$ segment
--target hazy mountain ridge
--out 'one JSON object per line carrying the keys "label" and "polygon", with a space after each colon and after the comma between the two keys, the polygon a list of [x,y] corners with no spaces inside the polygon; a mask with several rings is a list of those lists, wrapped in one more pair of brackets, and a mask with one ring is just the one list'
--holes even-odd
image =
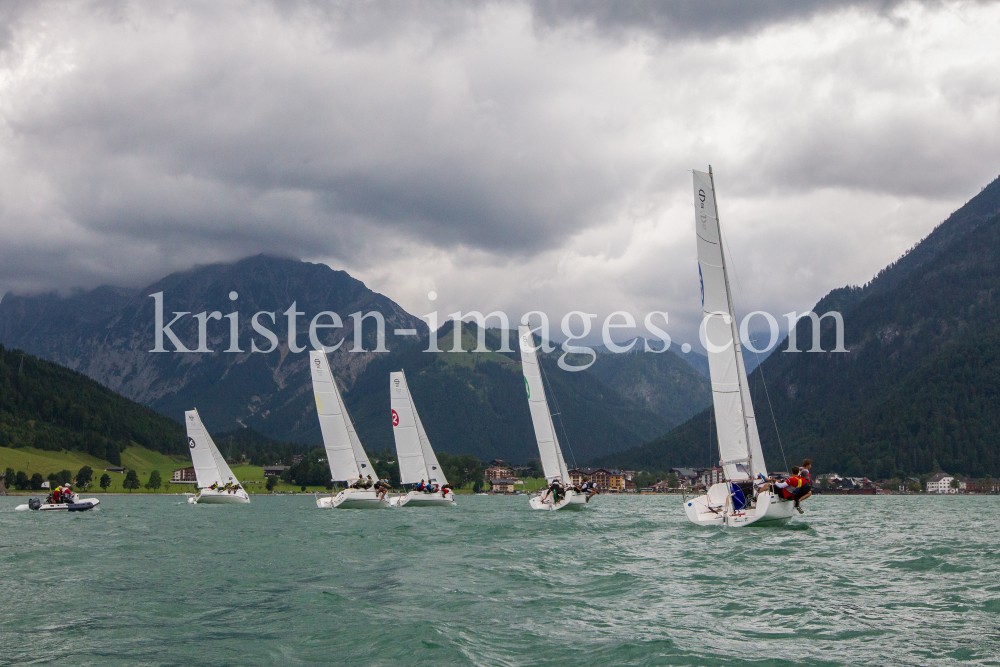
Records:
{"label": "hazy mountain ridge", "polygon": [[[308,319],[324,309],[339,313],[346,326],[322,342],[330,346],[342,335],[349,339],[328,357],[366,447],[378,450],[392,446],[386,385],[389,370],[407,369],[417,404],[435,446],[455,454],[471,453],[487,460],[496,457],[522,461],[537,455],[517,353],[427,353],[427,325],[343,272],[294,260],[257,256],[231,264],[217,264],[173,274],[141,290],[103,287],[65,297],[51,294],[29,297],[7,294],[0,303],[0,343],[19,346],[86,374],[118,392],[179,421],[183,411],[196,406],[210,430],[218,432],[240,426],[253,428],[265,436],[314,445],[321,443],[305,352],[290,352],[283,312],[294,302],[307,316],[298,318],[298,343],[308,349]],[[544,357],[554,401],[563,409],[561,431],[568,451],[583,459],[637,445],[671,428],[707,403],[707,381],[674,354],[602,355],[589,372],[566,373],[554,365],[559,352]],[[154,294],[162,292],[165,325],[176,312],[239,312],[239,353],[224,352],[230,344],[228,319],[209,322],[206,341],[211,353],[150,353],[154,346]],[[377,310],[385,315],[387,353],[375,353],[374,321],[364,321],[365,352],[353,353],[351,312]],[[259,310],[275,312],[277,322],[263,321],[279,338],[280,349],[266,355],[249,352],[251,339],[265,350],[271,343],[251,330],[250,317]],[[198,347],[198,325],[190,314],[172,329],[187,348]],[[452,325],[448,321],[438,333],[440,349],[452,347]],[[475,348],[475,325],[464,324],[463,349]],[[490,350],[500,348],[497,330],[485,332]],[[394,337],[394,328],[416,328],[417,337]],[[511,331],[511,349],[517,350],[516,332]]]}
{"label": "hazy mountain ridge", "polygon": [[[1000,456],[992,425],[1000,422],[1000,408],[987,374],[995,371],[996,334],[1000,321],[1000,182],[998,178],[952,215],[911,251],[878,274],[867,286],[835,289],[814,307],[818,314],[838,309],[844,316],[846,353],[786,353],[788,339],[749,377],[765,455],[772,468],[794,463],[806,455],[816,460],[818,468],[852,474],[888,477],[896,471],[929,472],[936,468],[972,475],[1000,475]],[[709,410],[667,434],[636,449],[600,459],[603,463],[662,469],[680,465],[705,465],[704,444],[709,430]],[[807,319],[796,326],[798,348],[803,351],[811,346],[811,324]],[[829,318],[821,324],[823,348],[834,349],[834,324]],[[779,445],[761,378],[766,378],[785,455]],[[913,411],[919,396],[923,411]]]}
{"label": "hazy mountain ridge", "polygon": [[[309,390],[308,355],[289,353],[283,312],[294,302],[307,317],[298,317],[298,345],[308,348],[308,318],[327,310],[339,313],[346,327],[338,333],[350,338],[353,334],[350,312],[378,310],[386,319],[386,346],[391,349],[400,343],[391,333],[396,327],[426,331],[426,325],[386,297],[372,292],[350,275],[322,265],[258,255],[232,264],[216,264],[173,274],[143,289],[130,291],[104,287],[66,298],[53,295],[23,297],[7,294],[0,303],[0,341],[82,372],[117,392],[176,418],[195,404],[205,406],[205,420],[211,429],[230,428],[244,416],[280,410],[294,394]],[[213,353],[151,353],[155,343],[154,300],[148,295],[163,292],[164,324],[169,324],[173,312],[240,312],[239,331],[240,354],[222,352],[229,346],[229,320],[209,322],[207,342]],[[339,377],[348,387],[376,353],[370,351],[330,356]],[[276,324],[263,317],[262,322],[278,337],[279,349],[269,354],[251,353],[251,339],[266,350],[271,344],[252,329],[251,316],[258,311],[274,311]],[[197,323],[189,316],[172,328],[183,344],[193,350],[198,344]],[[374,349],[374,321],[364,321],[365,348]],[[228,297],[232,290],[239,295],[235,302]],[[342,347],[349,349],[354,345],[349,339]],[[338,339],[322,337],[327,345]],[[174,348],[165,340],[167,351]]]}

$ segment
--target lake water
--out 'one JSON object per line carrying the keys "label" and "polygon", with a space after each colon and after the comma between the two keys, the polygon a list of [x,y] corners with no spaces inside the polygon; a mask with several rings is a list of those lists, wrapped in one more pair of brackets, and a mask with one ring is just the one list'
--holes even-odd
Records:
{"label": "lake water", "polygon": [[11,511],[24,498],[0,498],[0,663],[96,665],[525,665],[870,665],[1000,664],[1000,497],[822,497],[806,501],[807,513],[787,526],[722,530],[693,527],[684,518],[679,497],[598,497],[586,512],[531,512],[524,497],[458,497],[458,507],[363,511],[316,509],[311,496],[255,497],[249,506],[191,506],[180,497],[104,497],[99,511],[76,514]]}

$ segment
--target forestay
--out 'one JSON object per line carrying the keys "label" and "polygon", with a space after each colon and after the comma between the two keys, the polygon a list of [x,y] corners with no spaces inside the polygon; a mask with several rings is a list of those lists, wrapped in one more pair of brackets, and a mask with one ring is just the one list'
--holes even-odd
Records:
{"label": "forestay", "polygon": [[544,474],[547,481],[559,480],[567,485],[571,482],[564,457],[560,447],[546,398],[532,333],[529,327],[522,325],[518,329],[522,365],[531,416]]}
{"label": "forestay", "polygon": [[310,354],[310,365],[314,392],[320,426],[332,480],[340,482],[352,480],[370,475],[375,479],[376,475],[357,434],[329,366],[328,360],[324,352],[312,350]]}
{"label": "forestay", "polygon": [[722,244],[712,174],[694,171],[694,187],[699,270],[702,283],[703,313],[703,334],[708,354],[720,455],[726,479],[737,480],[752,478],[759,474],[767,475],[747,381]]}
{"label": "forestay", "polygon": [[424,481],[442,485],[448,483],[435,455],[418,415],[407,385],[404,372],[390,372],[390,400],[393,429],[402,484],[414,484]]}
{"label": "forestay", "polygon": [[238,483],[238,481],[219,451],[204,426],[196,409],[185,412],[185,422],[187,431],[189,448],[196,475],[198,488],[205,488],[210,487],[214,484]]}

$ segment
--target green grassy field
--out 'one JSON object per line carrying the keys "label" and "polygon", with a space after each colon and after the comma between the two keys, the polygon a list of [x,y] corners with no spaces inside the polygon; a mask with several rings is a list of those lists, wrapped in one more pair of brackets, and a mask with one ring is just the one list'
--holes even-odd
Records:
{"label": "green grassy field", "polygon": [[[17,471],[24,471],[29,477],[37,471],[44,477],[67,469],[75,476],[83,466],[88,465],[94,470],[93,484],[87,489],[88,494],[104,493],[99,484],[99,480],[111,463],[84,453],[69,451],[58,452],[29,448],[12,448],[0,447],[0,472],[9,467]],[[159,470],[163,483],[158,491],[142,487],[136,492],[149,493],[196,493],[194,484],[169,484],[175,469],[191,466],[190,458],[169,456],[141,447],[132,446],[121,453],[122,464],[126,469],[135,469],[141,482],[144,486],[153,470]],[[233,471],[249,493],[266,493],[263,467],[234,465]],[[106,493],[127,493],[122,485],[126,474],[107,472],[112,482]],[[281,483],[275,485],[275,491],[300,491],[300,487]],[[325,487],[307,487],[307,492],[325,492]]]}
{"label": "green grassy field", "polygon": [[[105,491],[100,488],[99,481],[106,468],[112,466],[110,462],[79,452],[67,451],[59,452],[28,448],[12,448],[0,447],[0,473],[10,466],[15,472],[24,471],[29,477],[37,471],[44,477],[67,469],[75,476],[84,465],[88,465],[94,470],[94,479],[87,494],[112,493],[128,493],[122,486],[126,474],[108,472],[112,485]],[[127,448],[121,455],[124,468],[136,470],[142,486],[136,493],[158,493],[165,494],[196,493],[195,484],[170,484],[174,469],[190,467],[191,462],[188,458],[165,455],[142,447],[135,446]],[[232,465],[233,471],[249,494],[267,494],[262,466]],[[144,486],[153,470],[159,470],[163,483],[159,490],[148,489]],[[544,486],[544,479],[526,478],[523,486],[516,487],[526,492],[532,492]],[[287,492],[301,492],[301,487],[278,482],[274,491]],[[328,493],[324,487],[306,487],[306,493]],[[456,489],[457,493],[472,493],[472,484]]]}

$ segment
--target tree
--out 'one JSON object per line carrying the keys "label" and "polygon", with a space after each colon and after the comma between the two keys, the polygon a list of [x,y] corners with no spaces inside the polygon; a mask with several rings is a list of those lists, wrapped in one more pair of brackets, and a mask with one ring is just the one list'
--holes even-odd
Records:
{"label": "tree", "polygon": [[680,485],[679,479],[676,473],[671,472],[667,477],[667,484],[669,488],[678,488]]}
{"label": "tree", "polygon": [[42,485],[45,480],[41,474],[36,472],[31,477],[29,483],[32,490],[40,490],[42,487]]}
{"label": "tree", "polygon": [[8,467],[5,471],[4,476],[7,487],[13,487],[16,482],[16,474],[13,468]]}
{"label": "tree", "polygon": [[133,490],[140,488],[141,484],[137,474],[135,470],[129,470],[123,483],[123,487],[131,492]]}
{"label": "tree", "polygon": [[953,478],[950,483],[950,487],[957,490],[960,486],[960,482],[958,478]]}
{"label": "tree", "polygon": [[27,490],[30,486],[30,482],[28,477],[26,473],[22,471],[18,471],[15,478],[17,489],[23,490]]}
{"label": "tree", "polygon": [[159,471],[154,469],[150,474],[149,479],[145,485],[147,489],[157,490],[161,487],[162,483],[161,475]]}
{"label": "tree", "polygon": [[101,476],[99,484],[101,488],[106,491],[111,485],[111,477],[106,473]]}
{"label": "tree", "polygon": [[78,472],[76,476],[76,485],[85,490],[93,482],[93,469],[89,466],[83,466]]}
{"label": "tree", "polygon": [[268,492],[273,492],[277,481],[277,476],[272,475],[267,478],[265,485]]}

